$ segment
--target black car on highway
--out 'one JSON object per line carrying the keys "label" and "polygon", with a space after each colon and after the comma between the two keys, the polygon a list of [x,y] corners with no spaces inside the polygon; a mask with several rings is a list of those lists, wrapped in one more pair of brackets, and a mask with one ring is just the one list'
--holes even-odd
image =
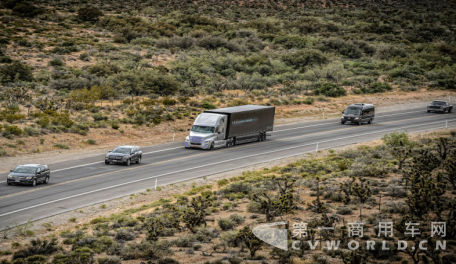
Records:
{"label": "black car on highway", "polygon": [[50,170],[47,165],[39,164],[26,164],[22,165],[18,165],[15,169],[11,170],[7,178],[7,185],[20,184],[25,184],[29,185],[34,186],[38,183],[42,183],[47,184],[50,179]]}
{"label": "black car on highway", "polygon": [[364,122],[367,122],[368,124],[372,123],[375,117],[375,108],[373,104],[356,103],[356,104],[349,105],[346,110],[342,112],[341,124],[345,124],[347,122],[354,123],[360,125]]}
{"label": "black car on highway", "polygon": [[427,107],[427,111],[428,113],[432,111],[435,112],[439,112],[444,113],[446,112],[451,113],[453,108],[453,105],[451,105],[446,101],[435,100],[430,104]]}
{"label": "black car on highway", "polygon": [[139,146],[122,145],[117,147],[113,150],[108,153],[105,157],[105,164],[117,163],[124,164],[128,166],[135,161],[138,165],[141,161],[142,157],[142,152]]}

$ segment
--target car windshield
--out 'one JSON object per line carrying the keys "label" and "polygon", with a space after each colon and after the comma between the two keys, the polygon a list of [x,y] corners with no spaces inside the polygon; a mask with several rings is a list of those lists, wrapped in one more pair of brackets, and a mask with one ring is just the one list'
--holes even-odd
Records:
{"label": "car windshield", "polygon": [[361,109],[360,108],[356,108],[350,107],[351,108],[347,108],[345,111],[345,114],[350,115],[360,115],[361,111]]}
{"label": "car windshield", "polygon": [[434,105],[439,105],[437,106],[445,105],[445,102],[437,101],[435,101],[431,104]]}
{"label": "car windshield", "polygon": [[18,173],[26,173],[28,174],[35,173],[36,169],[35,167],[17,166],[19,167],[16,167],[13,171],[13,172]]}
{"label": "car windshield", "polygon": [[194,132],[207,133],[214,133],[215,129],[214,127],[206,126],[199,126],[195,125],[192,127],[192,131]]}
{"label": "car windshield", "polygon": [[111,152],[114,153],[129,154],[130,154],[130,149],[128,148],[116,148]]}

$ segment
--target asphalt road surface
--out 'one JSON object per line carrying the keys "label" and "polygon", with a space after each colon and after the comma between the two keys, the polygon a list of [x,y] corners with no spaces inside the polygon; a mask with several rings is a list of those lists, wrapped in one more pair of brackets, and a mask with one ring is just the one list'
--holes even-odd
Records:
{"label": "asphalt road surface", "polygon": [[380,138],[387,133],[406,130],[411,133],[415,132],[456,126],[456,114],[427,113],[425,109],[410,109],[378,114],[372,124],[357,125],[347,123],[341,126],[339,118],[274,127],[275,131],[269,133],[266,141],[242,144],[228,148],[217,149],[212,151],[183,148],[183,142],[179,142],[142,148],[144,154],[141,163],[129,166],[119,165],[105,165],[103,156],[50,165],[51,171],[51,179],[49,184],[40,184],[35,187],[25,186],[7,186],[6,181],[7,174],[0,174],[0,229],[35,220],[127,195],[144,191],[148,188],[153,189],[156,183],[160,186],[191,179],[228,171],[270,161],[311,152],[321,149],[333,148]]}

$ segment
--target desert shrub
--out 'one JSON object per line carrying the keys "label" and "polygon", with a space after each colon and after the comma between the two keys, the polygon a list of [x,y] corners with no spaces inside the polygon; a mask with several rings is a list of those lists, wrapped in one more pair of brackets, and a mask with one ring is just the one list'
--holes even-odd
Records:
{"label": "desert shrub", "polygon": [[237,214],[233,214],[229,216],[229,220],[233,221],[234,223],[238,225],[243,223],[245,220],[245,218]]}
{"label": "desert shrub", "polygon": [[136,236],[133,230],[129,229],[122,229],[118,230],[115,236],[116,240],[130,241],[135,239],[136,237]]}
{"label": "desert shrub", "polygon": [[56,255],[52,263],[55,264],[66,264],[70,263],[79,264],[92,264],[93,262],[93,253],[91,249],[86,247],[85,247],[74,250],[70,253],[66,255]]}
{"label": "desert shrub", "polygon": [[201,105],[202,108],[207,109],[215,109],[218,108],[214,105],[208,102],[203,102]]}
{"label": "desert shrub", "polygon": [[49,65],[52,66],[63,66],[66,64],[63,62],[64,61],[58,58],[53,58],[53,59],[49,61]]}
{"label": "desert shrub", "polygon": [[33,79],[32,68],[26,64],[19,61],[13,61],[12,63],[6,64],[0,67],[0,83],[4,83],[20,81],[24,81],[29,82],[33,81]]}
{"label": "desert shrub", "polygon": [[363,54],[362,53],[361,49],[351,41],[346,41],[342,39],[336,38],[330,38],[322,41],[323,46],[320,48],[324,51],[328,50],[332,50],[340,54],[349,57],[347,58],[356,59],[361,58]]}
{"label": "desert shrub", "polygon": [[403,215],[407,214],[409,211],[409,209],[407,205],[402,201],[394,202],[396,201],[388,201],[384,204],[387,205],[381,209],[384,210],[388,212],[389,213],[393,214],[395,213]]}
{"label": "desert shrub", "polygon": [[392,148],[394,147],[407,146],[411,147],[415,145],[415,142],[411,140],[408,133],[406,132],[399,132],[395,131],[390,133],[383,136],[382,139],[383,143],[389,147]]}
{"label": "desert shrub", "polygon": [[103,257],[101,258],[97,258],[97,262],[100,264],[121,264],[121,259],[117,257]]}
{"label": "desert shrub", "polygon": [[99,19],[99,17],[103,15],[102,11],[95,7],[89,6],[85,6],[87,7],[83,7],[78,10],[78,18],[82,20],[83,21],[88,21],[92,22],[100,20]]}
{"label": "desert shrub", "polygon": [[34,5],[30,3],[18,3],[18,4],[14,6],[13,10],[12,10],[14,15],[17,15],[23,17],[34,17],[36,16],[44,13],[44,10],[41,8],[39,8]]}
{"label": "desert shrub", "polygon": [[363,93],[369,93],[371,94],[376,93],[380,93],[390,91],[392,90],[392,86],[387,83],[376,82],[366,87],[361,87],[360,90]]}
{"label": "desert shrub", "polygon": [[31,136],[37,136],[41,134],[41,131],[38,129],[36,129],[32,127],[25,127],[23,130],[26,135]]}
{"label": "desert shrub", "polygon": [[179,247],[191,247],[194,241],[195,243],[196,239],[195,235],[187,235],[185,236],[181,236],[177,238],[177,239],[173,241],[176,246]]}
{"label": "desert shrub", "polygon": [[237,224],[229,219],[219,219],[218,221],[218,225],[221,229],[225,231],[233,229],[236,225]]}
{"label": "desert shrub", "polygon": [[103,114],[99,113],[95,113],[93,114],[92,115],[92,116],[95,122],[96,120],[96,122],[108,120],[108,117],[107,116],[103,116]]}
{"label": "desert shrub", "polygon": [[55,148],[64,149],[69,149],[69,146],[64,144],[58,143],[53,145]]}
{"label": "desert shrub", "polygon": [[327,62],[327,58],[326,57],[321,51],[313,49],[302,49],[295,53],[290,53],[283,56],[282,59],[286,64],[302,71],[303,71],[308,67],[315,65],[319,65],[323,64]]}
{"label": "desert shrub", "polygon": [[165,97],[162,102],[163,105],[168,106],[172,106],[177,104],[177,101],[171,98]]}
{"label": "desert shrub", "polygon": [[36,121],[38,125],[39,125],[43,128],[45,128],[49,126],[51,120],[50,120],[49,116],[46,115],[42,117]]}
{"label": "desert shrub", "polygon": [[99,77],[108,77],[122,71],[120,67],[114,64],[110,63],[98,63],[93,65],[92,65],[87,68],[87,72],[90,72],[88,73],[93,74]]}
{"label": "desert shrub", "polygon": [[324,83],[321,87],[316,89],[313,91],[315,95],[323,95],[331,97],[336,97],[345,96],[347,93],[345,89],[332,83]]}
{"label": "desert shrub", "polygon": [[172,258],[166,257],[167,258],[163,258],[158,260],[158,264],[179,264],[179,261],[176,260]]}
{"label": "desert shrub", "polygon": [[235,193],[240,193],[249,194],[251,191],[252,190],[250,185],[245,183],[233,183],[228,186],[220,190],[220,193],[227,195],[228,194]]}
{"label": "desert shrub", "polygon": [[13,260],[21,258],[24,258],[35,255],[50,255],[58,250],[58,242],[56,238],[53,239],[49,241],[47,240],[42,240],[38,238],[39,239],[33,239],[30,241],[30,245],[29,247],[15,252],[13,256]]}
{"label": "desert shrub", "polygon": [[92,139],[88,139],[86,142],[88,143],[86,144],[95,145],[96,144],[96,140]]}
{"label": "desert shrub", "polygon": [[167,39],[159,39],[155,45],[159,48],[164,48],[169,49],[173,47],[177,47],[183,49],[190,49],[195,44],[195,40],[191,37],[187,36],[183,37],[175,36],[174,37]]}
{"label": "desert shrub", "polygon": [[387,186],[385,190],[390,196],[399,198],[403,198],[407,196],[407,190],[403,187],[399,185],[391,184]]}
{"label": "desert shrub", "polygon": [[407,56],[408,55],[406,51],[401,48],[400,48],[393,46],[383,46],[385,47],[380,47],[377,52],[377,54],[378,58],[387,60],[393,58],[398,57],[402,58]]}
{"label": "desert shrub", "polygon": [[4,128],[4,134],[5,132],[9,134],[18,136],[22,134],[23,134],[23,130],[17,126],[13,125],[5,125]]}
{"label": "desert shrub", "polygon": [[278,36],[274,38],[274,43],[279,44],[288,49],[295,48],[305,48],[306,46],[306,38],[302,37],[298,35],[286,35],[282,36]]}
{"label": "desert shrub", "polygon": [[336,212],[337,214],[344,215],[348,215],[352,214],[352,210],[350,208],[346,207],[339,207]]}
{"label": "desert shrub", "polygon": [[218,186],[221,187],[228,184],[230,182],[226,179],[222,179],[222,180],[217,181]]}
{"label": "desert shrub", "polygon": [[250,103],[246,100],[240,99],[234,99],[230,101],[228,105],[229,107],[238,106],[247,105]]}

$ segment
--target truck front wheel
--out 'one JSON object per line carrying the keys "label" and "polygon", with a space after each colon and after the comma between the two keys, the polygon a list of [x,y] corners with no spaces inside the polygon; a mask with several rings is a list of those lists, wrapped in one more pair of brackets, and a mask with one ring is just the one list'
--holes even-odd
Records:
{"label": "truck front wheel", "polygon": [[209,150],[213,150],[214,148],[214,142],[212,142],[210,146]]}

